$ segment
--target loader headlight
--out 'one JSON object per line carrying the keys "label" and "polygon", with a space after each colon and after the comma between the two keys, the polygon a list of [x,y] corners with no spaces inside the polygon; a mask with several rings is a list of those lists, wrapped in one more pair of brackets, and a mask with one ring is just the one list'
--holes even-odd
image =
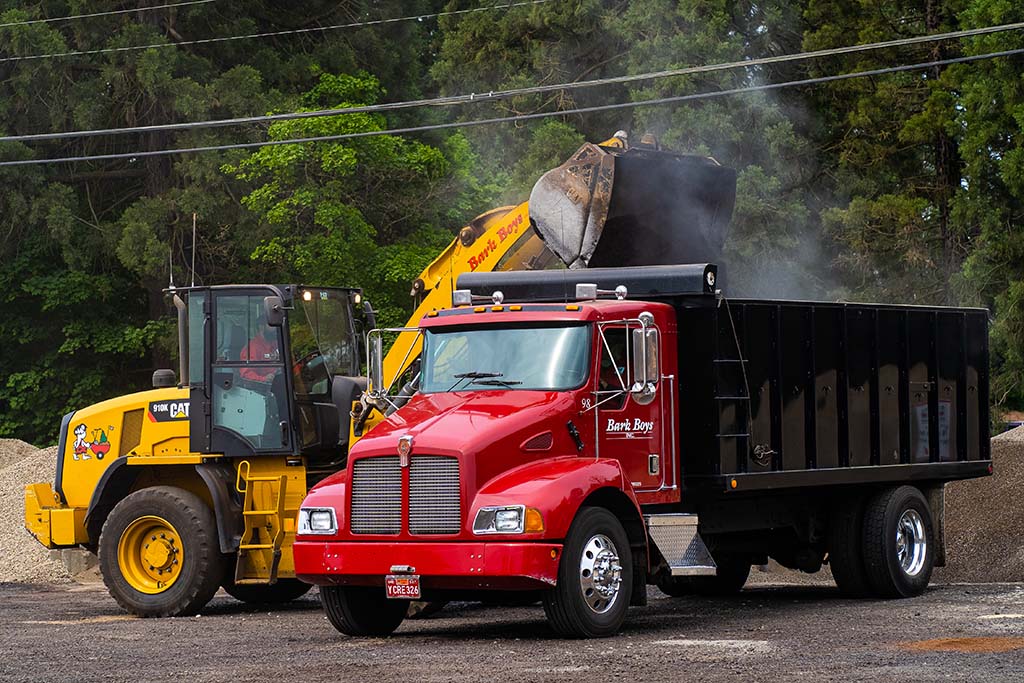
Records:
{"label": "loader headlight", "polygon": [[299,512],[297,534],[302,535],[334,535],[337,531],[337,520],[334,508],[326,507],[318,507],[314,508],[301,508]]}
{"label": "loader headlight", "polygon": [[539,510],[521,505],[511,505],[507,506],[494,506],[484,507],[479,510],[474,521],[473,532],[478,535],[491,534],[510,534],[543,532],[544,528],[543,520]]}

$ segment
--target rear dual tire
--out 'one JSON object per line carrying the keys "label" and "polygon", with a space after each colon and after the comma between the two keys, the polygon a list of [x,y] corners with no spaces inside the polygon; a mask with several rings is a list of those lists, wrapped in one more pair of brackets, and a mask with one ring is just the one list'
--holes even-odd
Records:
{"label": "rear dual tire", "polygon": [[855,499],[849,500],[833,514],[829,538],[829,560],[833,575],[841,591],[852,597],[906,598],[920,595],[928,586],[934,566],[935,532],[929,505],[920,491],[913,486],[902,486],[879,491],[865,500]]}

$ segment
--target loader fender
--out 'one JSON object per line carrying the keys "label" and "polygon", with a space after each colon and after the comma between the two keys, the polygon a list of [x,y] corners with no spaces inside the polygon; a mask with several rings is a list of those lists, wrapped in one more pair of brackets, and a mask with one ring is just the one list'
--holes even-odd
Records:
{"label": "loader fender", "polygon": [[141,468],[129,467],[125,458],[117,458],[104,470],[92,494],[85,518],[87,532],[91,545],[95,546],[98,542],[103,525],[109,513],[117,503],[130,493]]}
{"label": "loader fender", "polygon": [[237,552],[243,530],[242,506],[232,492],[235,481],[235,472],[225,465],[211,464],[199,464],[195,466],[198,473],[208,487],[213,504],[221,552],[225,554]]}
{"label": "loader fender", "polygon": [[566,456],[537,461],[506,471],[484,484],[473,502],[469,519],[475,520],[478,509],[486,506],[523,505],[539,509],[544,521],[543,539],[564,539],[578,511],[584,504],[605,506],[622,519],[633,544],[645,543],[645,539],[634,538],[636,531],[643,537],[642,516],[631,484],[617,460],[603,460]]}

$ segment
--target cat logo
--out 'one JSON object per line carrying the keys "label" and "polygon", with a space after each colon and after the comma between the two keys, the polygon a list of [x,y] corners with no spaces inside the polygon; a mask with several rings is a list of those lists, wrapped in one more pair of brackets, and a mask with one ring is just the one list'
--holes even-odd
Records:
{"label": "cat logo", "polygon": [[189,411],[190,403],[187,399],[177,401],[164,401],[152,402],[149,404],[148,417],[153,422],[183,421],[189,419]]}

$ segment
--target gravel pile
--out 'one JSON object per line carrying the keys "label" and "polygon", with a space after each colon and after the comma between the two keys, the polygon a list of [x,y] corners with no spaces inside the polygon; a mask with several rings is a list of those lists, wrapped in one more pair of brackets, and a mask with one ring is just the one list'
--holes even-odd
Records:
{"label": "gravel pile", "polygon": [[26,484],[37,482],[53,482],[55,473],[56,447],[39,449],[18,440],[5,439],[0,441],[0,582],[54,583],[67,581],[69,577],[60,558],[51,559],[50,552],[35,540],[24,528],[24,488]]}
{"label": "gravel pile", "polygon": [[947,484],[946,489],[946,525],[947,567],[935,571],[936,582],[1024,582],[1024,545],[1020,541],[1024,520],[1024,427],[1019,427],[991,439],[994,476]]}

